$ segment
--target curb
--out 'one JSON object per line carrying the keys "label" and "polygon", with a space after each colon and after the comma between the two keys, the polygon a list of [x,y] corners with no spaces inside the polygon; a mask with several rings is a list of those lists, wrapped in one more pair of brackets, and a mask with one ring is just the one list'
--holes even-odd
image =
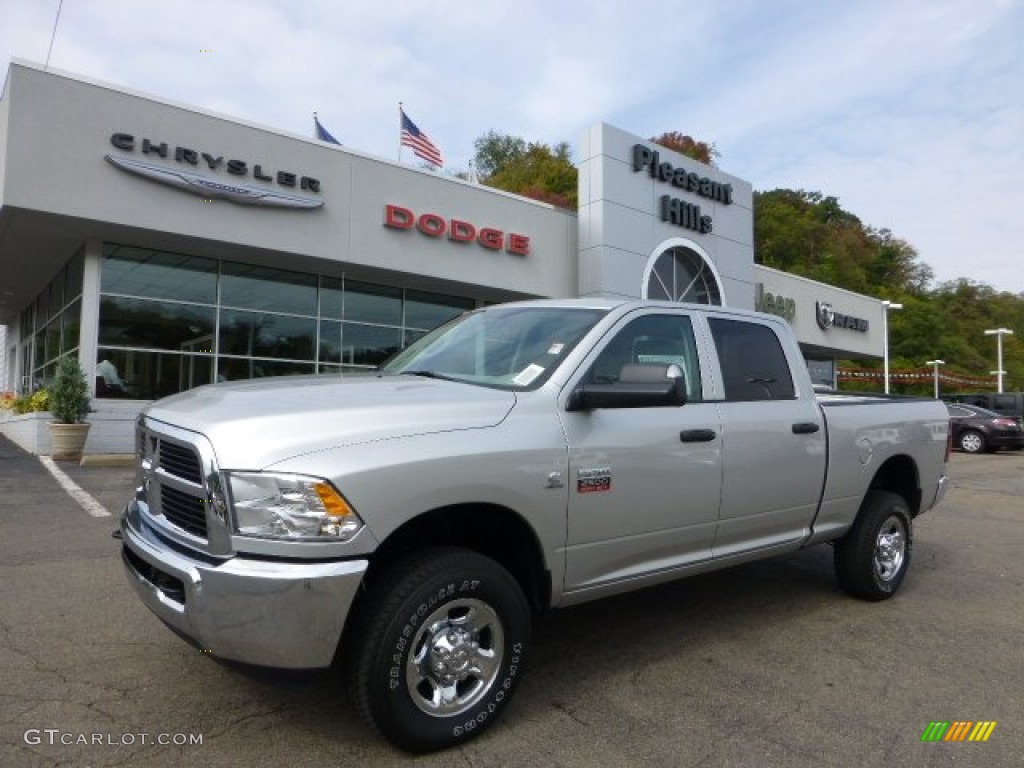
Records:
{"label": "curb", "polygon": [[130,467],[134,466],[135,458],[134,454],[92,454],[83,456],[80,462],[80,466],[85,467]]}

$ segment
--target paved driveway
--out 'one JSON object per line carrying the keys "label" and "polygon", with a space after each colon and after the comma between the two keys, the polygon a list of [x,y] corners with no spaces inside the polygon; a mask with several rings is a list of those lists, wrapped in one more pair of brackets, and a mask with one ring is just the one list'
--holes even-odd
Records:
{"label": "paved driveway", "polygon": [[[7,766],[392,766],[987,766],[1017,766],[1024,751],[1024,453],[952,457],[953,488],[944,505],[918,521],[912,569],[897,599],[871,605],[846,597],[835,585],[828,546],[555,613],[539,620],[529,673],[505,718],[482,738],[458,750],[415,759],[397,752],[362,728],[330,675],[314,680],[286,676],[274,681],[255,680],[203,656],[167,631],[134,597],[121,574],[119,543],[111,538],[116,517],[90,517],[48,474],[39,462],[0,440],[0,765]],[[67,474],[113,513],[131,491],[131,470],[73,468]],[[987,743],[921,743],[921,733],[936,720],[993,720],[998,723]]]}

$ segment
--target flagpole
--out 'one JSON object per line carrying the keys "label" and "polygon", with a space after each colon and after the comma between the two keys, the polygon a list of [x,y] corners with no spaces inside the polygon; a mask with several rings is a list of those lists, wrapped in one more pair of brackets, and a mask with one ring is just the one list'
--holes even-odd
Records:
{"label": "flagpole", "polygon": [[398,156],[398,162],[401,163],[402,143],[401,138],[402,128],[402,124],[403,104],[400,100],[399,105],[399,133]]}

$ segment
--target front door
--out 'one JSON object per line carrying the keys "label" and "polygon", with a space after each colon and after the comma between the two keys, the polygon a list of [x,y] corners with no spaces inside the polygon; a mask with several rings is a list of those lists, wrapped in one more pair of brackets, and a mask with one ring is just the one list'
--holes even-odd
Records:
{"label": "front door", "polygon": [[567,391],[584,382],[614,384],[667,364],[675,365],[685,378],[688,402],[681,406],[599,408],[583,411],[561,411],[569,452],[569,493],[565,588],[567,592],[602,589],[709,559],[718,517],[721,488],[722,464],[719,416],[716,404],[703,402],[702,366],[689,317],[685,311],[646,310],[628,315],[584,364],[581,375],[569,383]]}

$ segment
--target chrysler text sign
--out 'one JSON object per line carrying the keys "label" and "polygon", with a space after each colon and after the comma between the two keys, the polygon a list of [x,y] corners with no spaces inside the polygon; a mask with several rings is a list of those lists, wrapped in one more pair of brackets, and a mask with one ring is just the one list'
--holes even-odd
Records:
{"label": "chrysler text sign", "polygon": [[[315,178],[284,170],[270,170],[258,162],[251,165],[248,161],[177,146],[172,154],[167,143],[143,139],[139,145],[134,136],[127,133],[114,133],[110,139],[111,144],[125,154],[106,154],[105,159],[123,171],[136,175],[207,198],[217,198],[244,205],[301,209],[320,208],[324,202],[319,199],[275,190],[270,184],[314,194],[320,194],[320,182]],[[269,184],[251,185],[240,180],[251,176],[253,180]],[[145,160],[130,156],[136,149],[140,150]],[[189,167],[202,168],[204,173],[193,172]],[[173,158],[176,165],[165,162]]]}
{"label": "chrysler text sign", "polygon": [[415,229],[425,236],[433,238],[445,238],[456,243],[470,243],[475,242],[487,249],[496,251],[504,249],[508,253],[518,256],[528,256],[530,247],[530,237],[521,234],[507,233],[502,230],[490,227],[479,227],[469,222],[454,218],[447,218],[435,213],[415,214],[411,209],[391,204],[385,205],[384,226],[400,230],[410,230]]}

